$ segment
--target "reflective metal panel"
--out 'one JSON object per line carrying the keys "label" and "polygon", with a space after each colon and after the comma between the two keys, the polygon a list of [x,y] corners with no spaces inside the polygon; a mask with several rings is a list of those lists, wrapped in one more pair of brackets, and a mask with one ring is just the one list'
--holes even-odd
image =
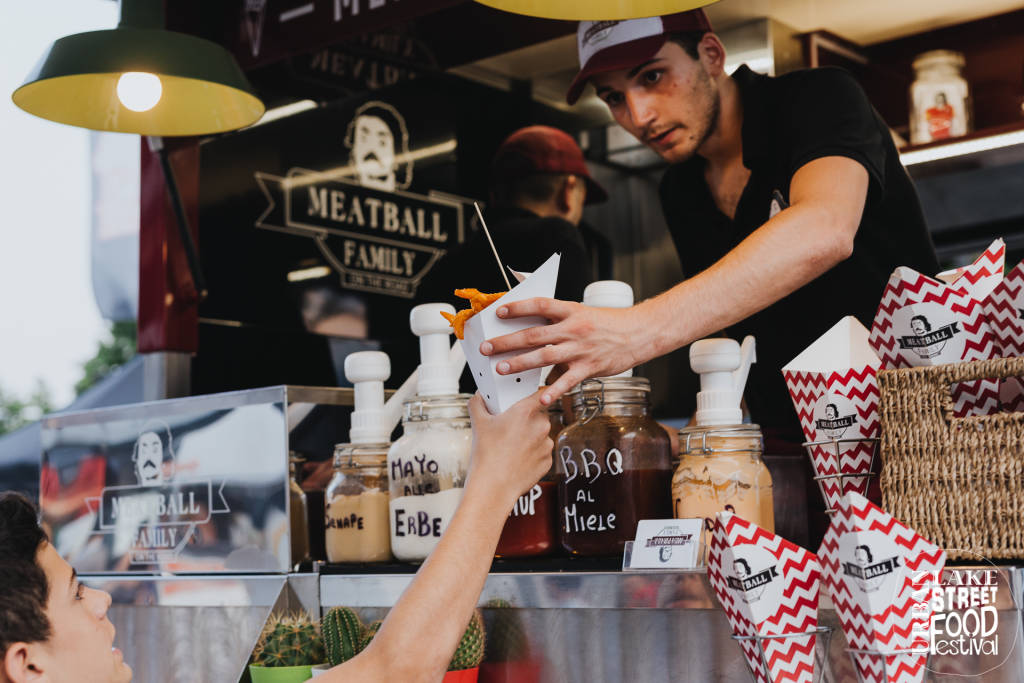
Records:
{"label": "reflective metal panel", "polygon": [[292,565],[287,491],[290,433],[306,436],[310,430],[299,427],[325,411],[314,410],[319,404],[337,405],[351,404],[351,390],[278,387],[162,401],[45,417],[42,428],[41,504],[43,519],[59,552],[81,572],[286,572]]}

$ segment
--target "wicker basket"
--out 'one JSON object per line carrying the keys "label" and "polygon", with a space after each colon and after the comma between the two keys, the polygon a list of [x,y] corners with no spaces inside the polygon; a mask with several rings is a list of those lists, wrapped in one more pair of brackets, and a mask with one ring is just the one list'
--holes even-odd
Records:
{"label": "wicker basket", "polygon": [[953,418],[952,383],[985,378],[1024,376],[1024,358],[1010,358],[879,372],[883,505],[890,514],[947,550],[950,559],[1024,559],[1024,413],[1002,413],[981,417]]}

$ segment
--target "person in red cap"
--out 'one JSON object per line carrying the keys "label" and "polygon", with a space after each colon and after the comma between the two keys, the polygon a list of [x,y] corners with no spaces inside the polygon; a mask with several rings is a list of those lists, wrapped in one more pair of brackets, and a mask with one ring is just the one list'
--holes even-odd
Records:
{"label": "person in red cap", "polygon": [[[490,203],[484,216],[497,250],[506,265],[519,271],[532,272],[556,251],[562,253],[555,296],[561,300],[580,301],[585,287],[593,280],[591,261],[580,227],[584,205],[607,200],[607,192],[591,177],[580,148],[569,134],[552,127],[537,125],[516,130],[501,144],[492,161],[490,183]],[[471,286],[483,291],[503,291],[505,285],[482,230],[459,257],[461,286]]]}
{"label": "person in red cap", "polygon": [[566,372],[550,386],[543,400],[550,402],[587,377],[609,376],[723,330],[733,338],[756,335],[758,361],[751,369],[745,397],[755,421],[799,440],[801,432],[779,369],[845,315],[853,314],[869,328],[890,272],[902,264],[929,274],[937,270],[936,258],[912,182],[901,165],[887,126],[873,109],[859,85],[847,72],[832,68],[808,69],[768,78],[741,65],[731,76],[725,72],[725,49],[701,10],[623,21],[582,21],[577,36],[581,68],[566,97],[572,104],[590,83],[618,123],[670,164],[660,188],[661,204],[687,279],[658,296],[628,309],[597,309],[549,299],[533,299],[497,308],[502,317],[541,315],[554,323],[483,342],[484,355],[533,349],[497,365],[499,373],[508,374],[551,364],[562,364]]}

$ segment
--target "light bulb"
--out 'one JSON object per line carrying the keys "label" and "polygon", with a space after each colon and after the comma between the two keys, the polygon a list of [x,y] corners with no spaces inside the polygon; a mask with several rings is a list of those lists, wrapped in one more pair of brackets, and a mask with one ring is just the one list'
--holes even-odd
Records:
{"label": "light bulb", "polygon": [[144,112],[154,107],[160,100],[162,93],[162,86],[159,78],[153,74],[141,72],[125,72],[120,76],[116,88],[117,95],[122,104],[128,109],[137,112]]}

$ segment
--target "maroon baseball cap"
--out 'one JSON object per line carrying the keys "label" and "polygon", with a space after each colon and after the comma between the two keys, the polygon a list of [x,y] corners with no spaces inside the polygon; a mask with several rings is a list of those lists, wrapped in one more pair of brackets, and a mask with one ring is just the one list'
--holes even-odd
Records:
{"label": "maroon baseball cap", "polygon": [[669,34],[687,32],[709,32],[713,29],[703,9],[697,9],[669,15],[619,21],[583,21],[578,25],[577,40],[580,70],[569,87],[566,99],[569,104],[573,104],[578,100],[591,76],[598,73],[631,68],[648,60],[662,48]]}
{"label": "maroon baseball cap", "polygon": [[496,182],[516,180],[529,175],[541,173],[565,173],[582,177],[587,187],[586,204],[604,201],[608,198],[607,192],[591,177],[580,148],[573,138],[563,131],[549,126],[536,125],[520,129],[511,134],[499,147],[492,164],[492,180]]}

